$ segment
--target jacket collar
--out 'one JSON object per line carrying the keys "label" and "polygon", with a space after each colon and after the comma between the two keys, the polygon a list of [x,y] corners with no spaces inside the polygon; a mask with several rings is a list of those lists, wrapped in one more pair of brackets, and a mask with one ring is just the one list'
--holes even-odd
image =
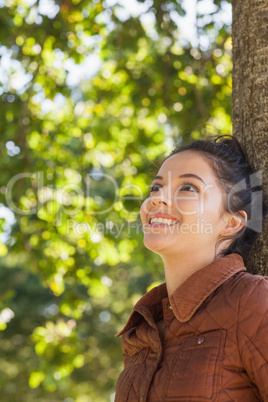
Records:
{"label": "jacket collar", "polygon": [[174,314],[179,321],[184,322],[189,321],[193,315],[206,298],[210,295],[221,285],[228,279],[236,273],[242,271],[246,271],[242,257],[237,254],[232,254],[215,260],[207,266],[191,275],[169,298]]}
{"label": "jacket collar", "polygon": [[[218,258],[205,267],[191,275],[169,298],[170,303],[175,317],[181,322],[188,322],[193,315],[206,298],[215,290],[228,279],[236,273],[242,271],[246,271],[242,257],[237,254],[231,254],[222,258]],[[162,303],[163,298],[167,297],[167,293],[166,284],[164,283],[145,294],[135,305],[127,323],[123,329],[115,337],[122,335],[134,326],[140,321],[142,314],[149,322],[148,310],[152,312],[158,310]]]}

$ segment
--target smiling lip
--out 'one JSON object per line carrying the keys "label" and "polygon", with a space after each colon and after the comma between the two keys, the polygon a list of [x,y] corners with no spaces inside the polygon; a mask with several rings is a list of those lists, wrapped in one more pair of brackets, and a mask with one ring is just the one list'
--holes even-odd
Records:
{"label": "smiling lip", "polygon": [[151,219],[156,218],[171,219],[172,221],[176,221],[177,224],[179,222],[178,219],[173,216],[169,215],[170,214],[161,213],[157,213],[150,216],[149,220],[149,224],[156,225],[168,225],[164,223],[150,223],[151,221]]}

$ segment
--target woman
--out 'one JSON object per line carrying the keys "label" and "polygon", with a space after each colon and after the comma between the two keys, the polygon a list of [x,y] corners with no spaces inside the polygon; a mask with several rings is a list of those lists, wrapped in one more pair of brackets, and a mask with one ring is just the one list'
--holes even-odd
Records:
{"label": "woman", "polygon": [[147,248],[160,255],[164,264],[166,283],[154,288],[141,298],[135,306],[125,327],[117,336],[122,335],[122,345],[125,367],[117,382],[115,402],[132,401],[240,401],[268,401],[268,278],[247,273],[243,261],[247,255],[257,234],[256,229],[265,214],[265,206],[259,207],[260,187],[250,188],[250,177],[253,173],[237,140],[233,138],[218,137],[214,140],[196,141],[188,146],[176,149],[164,162],[152,183],[149,197],[141,206],[141,218],[144,229],[144,243]]}

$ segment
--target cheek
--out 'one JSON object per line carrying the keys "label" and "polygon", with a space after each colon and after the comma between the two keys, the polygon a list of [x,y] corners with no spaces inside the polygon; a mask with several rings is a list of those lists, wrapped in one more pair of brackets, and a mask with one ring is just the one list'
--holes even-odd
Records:
{"label": "cheek", "polygon": [[150,207],[151,203],[149,198],[145,200],[141,206],[140,211],[140,215],[142,222],[145,222],[146,218],[147,215],[150,209]]}
{"label": "cheek", "polygon": [[189,215],[193,215],[197,213],[200,213],[201,207],[201,198],[198,193],[194,193],[193,195],[187,195],[179,194],[175,199],[175,205],[177,210],[181,213],[185,213]]}
{"label": "cheek", "polygon": [[203,208],[203,213],[207,215],[209,215],[215,218],[219,217],[223,207],[222,203],[222,199],[219,194],[213,194],[206,200],[206,204],[205,202]]}

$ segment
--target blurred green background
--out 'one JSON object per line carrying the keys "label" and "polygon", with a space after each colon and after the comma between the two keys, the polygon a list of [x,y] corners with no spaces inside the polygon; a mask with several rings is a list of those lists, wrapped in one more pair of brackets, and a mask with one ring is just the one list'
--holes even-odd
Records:
{"label": "blurred green background", "polygon": [[139,213],[139,208],[148,191],[150,180],[160,161],[174,146],[205,135],[205,133],[231,133],[231,77],[232,63],[231,36],[231,4],[226,1],[166,0],[127,1],[105,0],[66,0],[59,2],[52,0],[0,0],[0,95],[1,109],[0,244],[1,265],[0,274],[0,402],[94,402],[113,401],[116,380],[123,367],[120,339],[114,337],[127,320],[133,305],[146,290],[164,279],[161,259],[144,248]]}

